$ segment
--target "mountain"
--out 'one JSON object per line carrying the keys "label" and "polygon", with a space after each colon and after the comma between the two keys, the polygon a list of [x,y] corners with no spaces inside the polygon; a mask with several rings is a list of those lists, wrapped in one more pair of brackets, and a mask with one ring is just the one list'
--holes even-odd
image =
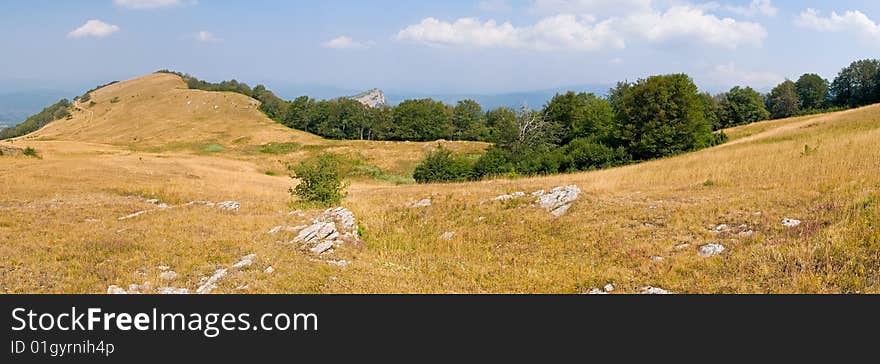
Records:
{"label": "mountain", "polygon": [[66,98],[71,99],[75,92],[59,90],[29,90],[31,91],[9,92],[0,93],[0,124],[6,124],[10,126],[16,125],[31,116],[39,112],[48,105],[55,103],[62,98]]}
{"label": "mountain", "polygon": [[540,108],[552,99],[556,94],[571,91],[593,93],[599,95],[606,95],[613,85],[594,84],[596,85],[582,85],[566,87],[561,87],[541,90],[491,94],[460,94],[438,93],[395,93],[387,95],[388,105],[396,105],[408,99],[414,99],[429,98],[453,105],[462,100],[471,99],[477,102],[486,110],[494,109],[500,107],[505,107],[518,108],[524,105],[533,108]]}
{"label": "mountain", "polygon": [[386,105],[386,100],[383,91],[374,88],[368,91],[353,96],[347,97],[360,102],[365,105],[373,108],[382,106]]}

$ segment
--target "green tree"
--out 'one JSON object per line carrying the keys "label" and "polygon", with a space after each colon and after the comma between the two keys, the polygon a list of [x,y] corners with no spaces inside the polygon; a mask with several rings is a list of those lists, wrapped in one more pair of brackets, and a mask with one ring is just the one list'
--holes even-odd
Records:
{"label": "green tree", "polygon": [[455,128],[453,135],[453,139],[458,140],[473,140],[471,141],[485,140],[488,134],[488,130],[486,126],[486,117],[482,110],[481,106],[475,101],[470,99],[466,99],[458,102],[454,108],[452,122]]}
{"label": "green tree", "polygon": [[707,122],[712,126],[712,130],[719,130],[721,127],[720,122],[718,117],[719,107],[719,103],[717,98],[708,93],[701,93],[700,98],[703,108],[704,116]]}
{"label": "green tree", "polygon": [[785,118],[797,115],[800,109],[800,101],[796,89],[796,84],[788,79],[774,88],[770,93],[767,99],[768,108],[772,118],[777,119]]}
{"label": "green tree", "polygon": [[488,141],[495,143],[504,138],[509,139],[513,137],[508,134],[512,134],[515,129],[514,125],[516,117],[516,111],[507,107],[501,107],[488,111],[486,114],[487,127],[489,128],[489,136]]}
{"label": "green tree", "polygon": [[817,74],[803,74],[794,85],[800,102],[800,110],[816,110],[824,107],[828,98],[829,86],[829,82]]}
{"label": "green tree", "polygon": [[593,138],[600,141],[607,136],[607,130],[613,119],[613,111],[611,105],[606,99],[600,98],[591,93],[575,93],[570,91],[564,94],[557,94],[548,102],[543,111],[558,137],[558,145],[566,144],[576,138]]}
{"label": "green tree", "polygon": [[640,80],[635,83],[621,83],[611,91],[611,102],[616,113],[612,134],[614,143],[627,149],[633,157],[639,160],[656,158],[696,149],[708,145],[712,139],[711,126],[705,117],[703,105],[697,87],[686,74],[673,74],[671,75],[655,76]]}
{"label": "green tree", "polygon": [[300,180],[298,184],[290,190],[291,194],[298,197],[302,200],[308,202],[313,202],[328,206],[338,204],[345,196],[345,191],[346,185],[343,180],[340,157],[331,153],[325,153],[315,158],[306,160],[292,168],[295,174],[290,177]]}
{"label": "green tree", "polygon": [[391,137],[396,140],[419,141],[431,141],[445,138],[450,139],[448,131],[452,129],[447,107],[443,103],[429,99],[421,99],[417,100],[407,100],[401,103],[394,109],[392,130]]}
{"label": "green tree", "polygon": [[719,123],[723,129],[769,119],[770,115],[769,111],[766,109],[764,99],[760,93],[749,87],[743,88],[736,86],[726,93],[720,96],[721,100],[719,104]]}
{"label": "green tree", "polygon": [[832,83],[830,89],[835,105],[840,106],[854,107],[866,105],[874,103],[880,100],[880,93],[878,93],[878,78],[880,78],[880,60],[872,59],[857,61],[841,70],[841,71]]}
{"label": "green tree", "polygon": [[295,129],[306,131],[312,131],[308,129],[311,125],[311,119],[315,106],[315,100],[307,96],[301,96],[292,101],[288,104],[282,119],[282,124]]}
{"label": "green tree", "polygon": [[473,168],[469,161],[459,156],[456,156],[449,150],[441,146],[436,150],[429,152],[426,157],[415,169],[413,177],[418,183],[447,182],[460,182],[468,180],[472,178],[472,172]]}

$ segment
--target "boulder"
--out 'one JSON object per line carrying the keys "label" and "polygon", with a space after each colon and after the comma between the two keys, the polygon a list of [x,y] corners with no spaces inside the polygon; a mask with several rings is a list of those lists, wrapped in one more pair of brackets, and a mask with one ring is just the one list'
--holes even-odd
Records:
{"label": "boulder", "polygon": [[699,255],[705,258],[714,256],[722,254],[725,250],[724,246],[718,243],[712,243],[701,246],[699,250]]}

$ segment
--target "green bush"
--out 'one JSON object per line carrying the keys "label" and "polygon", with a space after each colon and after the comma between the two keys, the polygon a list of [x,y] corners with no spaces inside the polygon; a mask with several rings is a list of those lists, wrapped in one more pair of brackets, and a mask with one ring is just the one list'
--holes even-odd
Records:
{"label": "green bush", "polygon": [[317,203],[327,206],[338,204],[345,196],[345,191],[346,185],[343,180],[343,174],[340,157],[331,153],[325,153],[318,157],[301,162],[299,165],[292,168],[294,173],[292,177],[300,180],[299,184],[290,190],[291,194],[298,197],[303,201]]}
{"label": "green bush", "polygon": [[465,158],[453,155],[451,151],[440,146],[437,150],[428,153],[426,157],[416,168],[412,177],[419,183],[446,182],[462,182],[471,179],[473,175],[473,166],[471,162]]}
{"label": "green bush", "polygon": [[568,172],[591,170],[595,169],[612,167],[626,163],[629,158],[624,148],[618,148],[616,149],[581,138],[574,140],[563,148],[561,152],[563,159],[559,169]]}
{"label": "green bush", "polygon": [[26,147],[23,153],[25,156],[34,157],[38,157],[38,153],[37,152],[34,148],[30,147]]}
{"label": "green bush", "polygon": [[260,153],[282,155],[291,153],[299,149],[300,145],[296,143],[285,143],[271,142],[260,147]]}
{"label": "green bush", "polygon": [[508,175],[517,172],[515,168],[508,153],[499,147],[492,147],[474,163],[473,174],[477,179],[489,176]]}

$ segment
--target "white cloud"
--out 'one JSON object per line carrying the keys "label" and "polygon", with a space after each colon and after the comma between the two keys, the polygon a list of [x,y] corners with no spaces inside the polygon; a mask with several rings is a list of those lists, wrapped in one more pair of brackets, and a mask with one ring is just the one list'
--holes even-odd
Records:
{"label": "white cloud", "polygon": [[561,13],[578,14],[587,14],[595,16],[610,15],[630,15],[634,13],[651,11],[652,0],[533,0],[531,8],[533,12],[544,14],[557,14]]}
{"label": "white cloud", "polygon": [[508,22],[500,24],[493,20],[483,22],[475,18],[461,18],[451,23],[432,18],[427,18],[400,31],[395,38],[400,41],[437,45],[543,50],[595,50],[608,46],[616,48],[623,48],[625,44],[622,38],[613,30],[611,21],[595,22],[591,19],[567,14],[563,14],[542,19],[534,25],[523,27],[516,27]]}
{"label": "white cloud", "polygon": [[733,49],[743,44],[756,45],[761,45],[768,34],[764,27],[758,23],[737,21],[731,18],[720,18],[712,14],[706,13],[703,9],[686,5],[672,7],[664,12],[656,12],[637,14],[626,19],[625,28],[640,35],[649,41],[660,42],[682,41],[687,42],[695,41],[702,44]]}
{"label": "white cloud", "polygon": [[749,17],[762,16],[767,16],[772,17],[777,15],[779,10],[773,5],[771,0],[754,0],[747,6],[738,6],[726,4],[724,5],[719,5],[716,3],[709,3],[705,5],[706,8],[717,9],[736,14]]}
{"label": "white cloud", "polygon": [[220,42],[223,40],[212,33],[208,31],[207,31],[202,30],[195,34],[195,39],[200,42],[211,43],[215,43]]}
{"label": "white cloud", "polygon": [[492,12],[509,12],[513,9],[507,2],[506,0],[482,0],[477,3],[477,8],[485,11]]}
{"label": "white cloud", "polygon": [[121,7],[140,10],[145,9],[153,9],[197,4],[197,0],[114,0],[114,4]]}
{"label": "white cloud", "polygon": [[89,20],[83,25],[69,33],[67,37],[76,38],[83,38],[87,37],[102,38],[110,35],[116,32],[120,29],[118,26],[105,23],[99,20]]}
{"label": "white cloud", "polygon": [[850,11],[840,14],[833,12],[827,17],[823,17],[816,9],[808,8],[802,12],[796,20],[796,24],[802,27],[825,32],[849,32],[857,34],[869,40],[880,41],[880,26],[866,15],[858,10]]}
{"label": "white cloud", "polygon": [[373,46],[373,42],[358,42],[347,36],[340,36],[325,42],[322,44],[325,48],[338,49],[367,49]]}
{"label": "white cloud", "polygon": [[734,63],[730,63],[716,66],[712,71],[709,77],[717,84],[726,87],[731,87],[737,85],[746,85],[761,88],[775,85],[782,82],[785,78],[778,74],[772,72],[747,70],[741,69]]}

